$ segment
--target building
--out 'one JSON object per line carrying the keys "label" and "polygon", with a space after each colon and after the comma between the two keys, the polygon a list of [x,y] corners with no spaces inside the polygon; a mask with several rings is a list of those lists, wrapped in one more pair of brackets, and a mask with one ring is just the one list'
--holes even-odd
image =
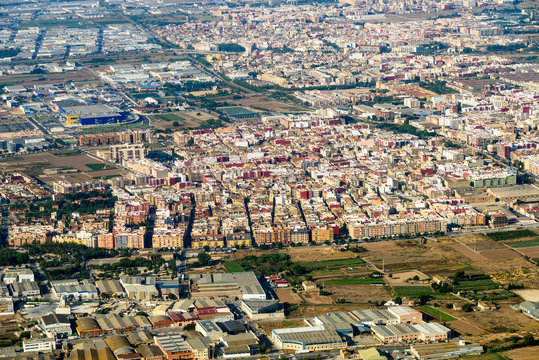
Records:
{"label": "building", "polygon": [[45,338],[43,339],[27,339],[23,340],[23,350],[26,354],[26,352],[52,352],[56,347],[56,340],[52,338]]}
{"label": "building", "polygon": [[36,296],[40,296],[40,290],[39,286],[36,282],[33,281],[29,282],[16,282],[9,285],[13,296],[20,298]]}
{"label": "building", "polygon": [[535,302],[528,301],[524,301],[518,305],[519,310],[537,320],[539,320],[539,304]]}
{"label": "building", "polygon": [[175,334],[168,335],[154,336],[155,343],[164,353],[168,360],[195,360],[194,353],[188,343],[184,340],[182,336]]}
{"label": "building", "polygon": [[267,319],[284,320],[285,316],[283,307],[278,300],[242,300],[241,304],[241,308],[247,315],[250,319],[255,320]]}
{"label": "building", "polygon": [[259,350],[259,346],[258,339],[253,333],[248,332],[246,333],[231,335],[227,335],[220,338],[221,343],[225,346],[221,348],[221,356],[225,358],[240,358],[247,357],[258,354]]}
{"label": "building", "polygon": [[80,282],[77,280],[72,279],[68,280],[60,280],[51,282],[52,288],[52,293],[55,298],[59,299],[69,297],[76,299],[94,299],[98,297],[98,293],[96,287],[87,280]]}
{"label": "building", "polygon": [[59,338],[66,338],[72,334],[71,323],[69,319],[66,315],[62,314],[49,314],[41,317],[41,325],[44,330],[49,336]]}
{"label": "building", "polygon": [[153,328],[151,323],[146,316],[125,316],[123,317],[109,313],[104,315],[97,315],[96,318],[97,324],[104,334],[122,334],[134,331],[149,330]]}
{"label": "building", "polygon": [[266,300],[266,294],[259,282],[256,276],[253,272],[239,272],[235,273],[190,274],[190,285],[191,297],[195,299],[206,297],[209,298],[219,298],[238,297],[247,300]]}
{"label": "building", "polygon": [[479,355],[483,353],[483,347],[479,345],[475,344],[449,343],[442,343],[438,344],[415,344],[410,347],[411,353],[419,360],[432,360],[458,358],[470,355]]}
{"label": "building", "polygon": [[388,307],[388,311],[393,314],[397,317],[400,323],[418,324],[422,323],[422,313],[409,307],[405,306],[392,306]]}
{"label": "building", "polygon": [[92,125],[116,123],[120,123],[127,119],[126,114],[117,108],[106,105],[88,105],[84,106],[80,106],[60,107],[60,113],[64,118],[66,122],[66,125]]}
{"label": "building", "polygon": [[190,338],[186,339],[186,341],[194,355],[194,360],[203,360],[212,359],[214,356],[215,348],[215,344],[210,338],[206,337],[200,337],[198,338]]}
{"label": "building", "polygon": [[289,328],[279,329],[273,329],[271,335],[278,349],[283,350],[287,350],[297,352],[313,351],[334,350],[343,348],[347,346],[347,343],[335,330],[327,329],[323,326],[310,326],[308,327]]}

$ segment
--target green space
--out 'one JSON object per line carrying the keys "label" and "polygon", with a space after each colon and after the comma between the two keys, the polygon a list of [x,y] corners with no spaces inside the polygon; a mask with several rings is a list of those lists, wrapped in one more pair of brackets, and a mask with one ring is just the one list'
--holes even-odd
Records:
{"label": "green space", "polygon": [[106,166],[106,164],[104,163],[88,163],[90,164],[85,164],[85,166],[91,169],[93,170],[91,171],[96,171],[103,170]]}
{"label": "green space", "polygon": [[510,359],[501,354],[497,353],[488,353],[484,354],[475,356],[466,356],[466,360],[508,360]]}
{"label": "green space", "polygon": [[437,319],[441,321],[452,321],[457,320],[457,319],[441,311],[430,306],[425,305],[418,307],[426,313]]}
{"label": "green space", "polygon": [[331,260],[310,262],[301,263],[301,265],[305,267],[308,271],[327,270],[339,270],[343,268],[364,266],[366,263],[365,261],[358,257],[354,258],[340,259],[335,259]]}
{"label": "green space", "polygon": [[420,81],[419,86],[423,88],[441,95],[446,94],[450,94],[459,92],[454,89],[447,86],[445,81],[430,81],[428,82],[421,82]]}
{"label": "green space", "polygon": [[15,49],[12,48],[8,49],[0,49],[0,58],[6,58],[16,56],[20,51],[19,49]]}
{"label": "green space", "polygon": [[508,245],[514,248],[524,248],[528,247],[539,246],[539,239],[534,239],[536,240],[530,240],[519,242],[514,242],[508,243]]}
{"label": "green space", "polygon": [[327,285],[361,285],[380,284],[384,284],[384,282],[382,278],[342,278],[340,279],[334,279],[323,281]]}
{"label": "green space", "polygon": [[177,121],[184,121],[186,120],[175,113],[162,113],[164,114],[160,114],[154,115],[158,118],[163,120],[172,122]]}
{"label": "green space", "polygon": [[75,150],[63,150],[51,151],[50,153],[57,156],[72,156],[81,154],[81,151],[77,149]]}
{"label": "green space", "polygon": [[519,230],[502,232],[492,233],[487,234],[487,238],[488,237],[493,240],[497,241],[510,240],[521,238],[530,237],[534,237],[538,236],[535,232],[525,229],[527,230]]}
{"label": "green space", "polygon": [[228,272],[243,272],[244,270],[240,264],[238,262],[234,261],[228,261],[224,263],[223,264],[223,265],[227,271]]}
{"label": "green space", "polygon": [[218,50],[224,52],[245,52],[246,49],[242,46],[238,44],[232,43],[221,43],[223,44],[218,44]]}
{"label": "green space", "polygon": [[466,290],[484,290],[495,289],[499,288],[499,284],[498,284],[490,279],[482,279],[478,280],[464,281],[459,281],[457,285],[456,283],[454,286],[455,291]]}
{"label": "green space", "polygon": [[434,293],[430,287],[428,286],[394,286],[393,289],[395,293],[396,296],[401,297],[418,297],[424,295],[433,295]]}

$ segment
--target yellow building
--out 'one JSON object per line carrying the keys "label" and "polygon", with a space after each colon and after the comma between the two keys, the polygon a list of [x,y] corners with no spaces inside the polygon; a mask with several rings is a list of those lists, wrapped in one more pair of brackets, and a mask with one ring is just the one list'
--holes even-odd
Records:
{"label": "yellow building", "polygon": [[311,240],[316,243],[323,243],[327,241],[329,242],[333,242],[334,238],[334,232],[332,228],[327,228],[323,227],[325,228],[315,228],[311,229]]}

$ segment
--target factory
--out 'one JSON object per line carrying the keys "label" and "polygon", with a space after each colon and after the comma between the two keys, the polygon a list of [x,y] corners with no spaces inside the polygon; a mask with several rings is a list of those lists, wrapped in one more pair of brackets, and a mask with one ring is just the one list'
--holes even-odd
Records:
{"label": "factory", "polygon": [[60,113],[64,118],[67,125],[93,125],[117,123],[123,123],[127,118],[127,114],[119,109],[118,108],[106,105],[86,105],[82,106],[76,106],[60,107]]}
{"label": "factory", "polygon": [[327,328],[324,326],[308,326],[306,327],[273,329],[271,334],[272,338],[279,349],[298,352],[319,351],[340,349],[347,346],[347,342],[334,330]]}
{"label": "factory", "polygon": [[238,297],[244,300],[266,300],[266,294],[259,282],[256,276],[253,272],[237,272],[235,273],[194,274],[190,275],[190,282],[191,298],[195,299],[204,298],[231,298]]}

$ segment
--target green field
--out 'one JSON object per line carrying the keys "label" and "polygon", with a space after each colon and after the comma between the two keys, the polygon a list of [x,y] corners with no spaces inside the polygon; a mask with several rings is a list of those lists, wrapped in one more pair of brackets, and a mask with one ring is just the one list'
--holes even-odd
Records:
{"label": "green field", "polygon": [[333,279],[325,281],[325,284],[330,285],[359,285],[380,284],[384,284],[384,283],[383,279],[379,278],[342,278],[340,279]]}
{"label": "green field", "polygon": [[430,287],[428,286],[397,286],[393,287],[396,296],[405,297],[417,297],[423,295],[433,295],[434,293]]}
{"label": "green field", "polygon": [[102,163],[92,163],[88,164],[85,164],[85,166],[93,170],[93,171],[97,171],[102,170],[106,167],[106,164]]}
{"label": "green field", "polygon": [[499,284],[489,279],[481,279],[479,280],[463,281],[459,281],[458,285],[454,285],[454,287],[455,291],[464,290],[482,290],[497,289],[499,286]]}
{"label": "green field", "polygon": [[511,231],[492,233],[487,234],[487,238],[488,237],[493,240],[497,241],[510,240],[528,237],[537,237],[536,233],[530,230],[514,230],[516,231]]}
{"label": "green field", "polygon": [[223,264],[223,265],[228,272],[243,272],[244,270],[240,264],[238,262],[234,261],[229,261],[224,263]]}
{"label": "green field", "polygon": [[514,248],[523,248],[528,247],[539,246],[539,239],[533,239],[535,240],[530,240],[519,242],[514,242],[508,243],[508,245]]}
{"label": "green field", "polygon": [[443,321],[452,321],[457,320],[457,319],[441,311],[429,306],[424,305],[419,308],[436,319]]}
{"label": "green field", "polygon": [[173,122],[176,121],[185,121],[185,119],[174,113],[163,113],[165,114],[159,114],[155,116],[161,120]]}
{"label": "green field", "polygon": [[323,270],[336,270],[348,267],[354,267],[363,266],[367,263],[365,261],[358,257],[359,258],[338,259],[323,261],[309,262],[301,263],[304,267],[310,271]]}

